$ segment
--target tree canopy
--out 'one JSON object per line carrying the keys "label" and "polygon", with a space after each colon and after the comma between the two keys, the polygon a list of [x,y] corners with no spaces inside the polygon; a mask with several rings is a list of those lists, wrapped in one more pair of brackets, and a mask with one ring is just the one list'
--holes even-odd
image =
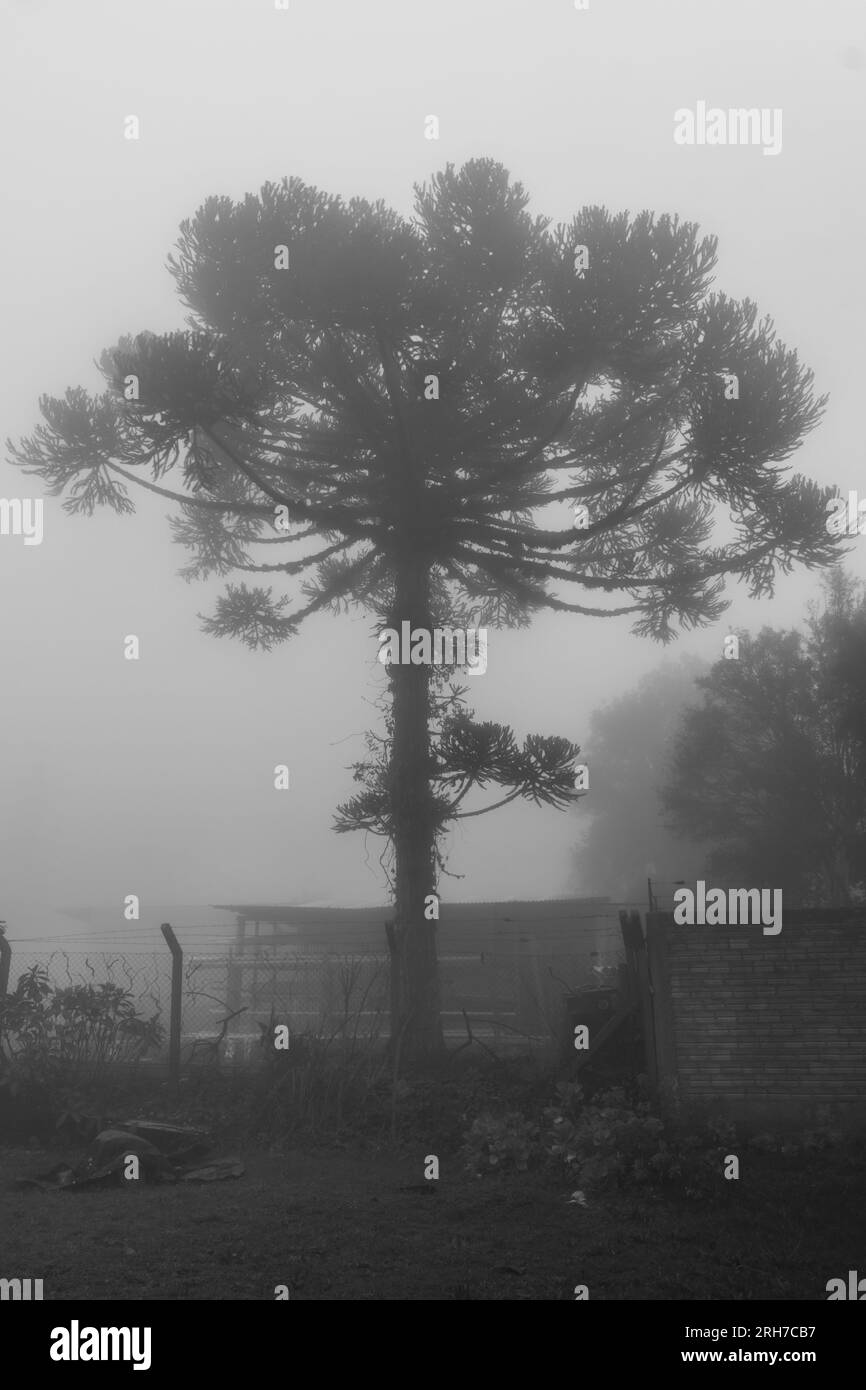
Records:
{"label": "tree canopy", "polygon": [[708,870],[728,885],[781,887],[789,904],[845,904],[862,897],[866,881],[866,608],[861,585],[838,569],[828,576],[823,605],[812,605],[804,632],[764,628],[752,638],[742,634],[739,660],[720,660],[697,684],[704,692],[701,705],[684,712],[662,798],[672,827],[706,843]]}
{"label": "tree canopy", "polygon": [[[636,631],[668,640],[675,622],[690,626],[719,616],[724,576],[740,574],[755,595],[769,592],[778,568],[826,563],[835,550],[824,525],[828,491],[779,469],[821,416],[811,376],[751,303],[708,292],[717,240],[670,216],[614,214],[592,206],[557,226],[529,212],[527,191],[493,160],[476,159],[457,170],[451,165],[416,190],[414,219],[360,199],[345,201],[289,177],[239,201],[213,196],[185,223],[169,266],[189,315],[187,331],[126,338],[100,358],[109,390],[93,397],[79,387],[40,402],[45,423],[10,452],[73,512],[91,512],[98,503],[130,511],[129,482],[175,501],[174,535],[192,554],[186,577],[237,572],[306,577],[300,605],[264,586],[230,583],[204,627],[264,649],[290,636],[309,612],[359,601],[383,613],[407,550],[427,560],[436,612],[511,624],[542,608],[589,614],[634,613]],[[716,504],[731,514],[732,539],[711,540]],[[557,504],[586,507],[586,525],[557,521]],[[326,543],[285,560],[279,552],[315,536]],[[740,384],[737,400],[726,399],[722,379],[733,373]],[[439,396],[428,399],[422,385],[435,376]]]}

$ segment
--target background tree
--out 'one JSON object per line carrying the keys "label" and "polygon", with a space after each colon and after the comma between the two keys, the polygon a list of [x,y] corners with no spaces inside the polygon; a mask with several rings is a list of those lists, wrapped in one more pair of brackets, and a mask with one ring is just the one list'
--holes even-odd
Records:
{"label": "background tree", "polygon": [[703,690],[703,705],[685,712],[662,796],[672,827],[708,843],[707,869],[721,885],[781,887],[789,904],[845,904],[862,897],[866,872],[866,613],[862,586],[838,569],[826,578],[824,604],[811,606],[805,633],[764,628],[755,638],[742,637],[739,660],[721,660],[697,683]]}
{"label": "background tree", "polygon": [[[187,577],[235,571],[306,577],[300,607],[266,587],[231,582],[204,629],[265,649],[292,635],[309,612],[361,603],[389,628],[523,624],[540,608],[596,616],[635,614],[634,631],[667,641],[676,621],[689,627],[719,617],[725,575],[743,576],[752,594],[771,592],[777,566],[824,564],[836,550],[824,527],[826,491],[778,469],[820,417],[811,377],[750,304],[707,293],[717,244],[677,218],[619,214],[592,206],[558,227],[528,212],[528,195],[501,165],[484,159],[446,170],[416,190],[414,221],[358,198],[346,203],[291,178],[240,201],[212,197],[182,229],[178,252],[168,263],[190,316],[188,331],[125,340],[101,359],[109,390],[93,398],[80,388],[40,402],[45,422],[11,454],[77,513],[103,503],[129,511],[128,484],[140,484],[177,504],[174,533],[193,554]],[[435,886],[436,801],[431,785],[429,669],[394,663],[387,670],[394,713],[389,788],[395,843],[394,976],[399,1026],[408,1055],[441,1047],[435,937],[422,907]],[[710,539],[716,502],[731,516],[732,539]]]}
{"label": "background tree", "polygon": [[694,682],[708,667],[696,657],[682,657],[677,663],[660,667],[646,676],[635,688],[593,713],[585,755],[591,771],[590,793],[581,808],[582,838],[575,850],[571,888],[584,893],[609,895],[619,902],[647,904],[647,877],[653,877],[654,894],[663,902],[673,894],[672,882],[700,877],[705,853],[690,839],[667,829],[659,796],[674,736],[685,707],[700,702],[701,692]]}

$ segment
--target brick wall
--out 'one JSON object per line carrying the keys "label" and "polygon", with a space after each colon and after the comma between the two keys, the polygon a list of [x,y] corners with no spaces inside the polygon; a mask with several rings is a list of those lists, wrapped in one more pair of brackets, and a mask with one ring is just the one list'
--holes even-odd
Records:
{"label": "brick wall", "polygon": [[682,1101],[719,1101],[742,1116],[806,1119],[820,1105],[830,1105],[858,1120],[866,1115],[866,912],[861,909],[799,910],[784,912],[782,931],[778,936],[764,936],[760,927],[678,926],[669,913],[648,915],[646,941],[652,992],[657,1077],[677,1080]]}

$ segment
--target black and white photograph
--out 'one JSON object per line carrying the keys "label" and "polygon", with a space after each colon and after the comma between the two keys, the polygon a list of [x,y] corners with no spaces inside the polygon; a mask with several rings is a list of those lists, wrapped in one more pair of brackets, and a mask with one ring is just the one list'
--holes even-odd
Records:
{"label": "black and white photograph", "polygon": [[[658,1370],[693,1362],[821,1363],[853,1316],[822,1305],[866,1300],[866,279],[866,10],[850,0],[0,0],[4,252],[0,261],[0,1320],[45,1314],[31,1365],[61,1378],[103,1361],[164,1375],[171,1327],[206,1303],[571,1301],[575,1344],[647,1369],[647,1345],[617,1346],[615,1328],[657,1325]],[[257,1316],[268,1356],[299,1313]],[[215,1378],[240,1323],[207,1349]]]}

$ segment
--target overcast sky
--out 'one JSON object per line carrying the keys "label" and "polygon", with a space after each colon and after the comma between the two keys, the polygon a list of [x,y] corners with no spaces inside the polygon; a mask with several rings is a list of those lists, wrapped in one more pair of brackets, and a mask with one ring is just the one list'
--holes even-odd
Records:
{"label": "overcast sky", "polygon": [[[182,327],[184,314],[165,264],[181,223],[211,194],[235,197],[292,174],[337,194],[379,199],[410,215],[413,187],[447,162],[492,155],[531,191],[533,211],[566,221],[584,204],[679,214],[720,238],[716,289],[754,299],[832,397],[824,421],[794,458],[798,472],[866,494],[863,446],[866,18],[861,0],[657,0],[591,0],[588,12],[565,0],[368,0],[291,0],[286,12],[263,0],[3,0],[0,68],[4,254],[0,437],[20,438],[38,424],[37,396],[104,386],[92,360],[123,334]],[[378,842],[331,833],[333,807],[353,791],[350,773],[381,677],[368,617],[318,617],[271,655],[201,634],[196,612],[212,610],[221,581],[188,586],[176,574],[188,556],[169,539],[165,502],[144,497],[135,516],[68,517],[48,498],[41,546],[0,535],[0,910],[15,937],[44,931],[56,912],[87,902],[117,913],[118,931],[134,945],[153,939],[160,904],[238,901],[383,901]],[[719,627],[685,635],[667,651],[629,634],[627,622],[545,614],[527,631],[491,634],[487,674],[470,681],[478,716],[511,722],[518,733],[557,733],[584,746],[592,710],[683,649],[715,660],[728,626],[795,625],[819,581],[801,571],[780,579],[774,601],[756,604],[732,584],[733,606]],[[544,897],[564,893],[580,815],[517,806],[468,822],[453,839],[443,898]],[[782,109],[782,151],[774,157],[755,147],[684,147],[673,143],[674,111],[698,103]],[[0,497],[39,496],[41,486],[4,460]],[[122,898],[140,894],[142,923],[123,926]],[[292,792],[273,791],[273,765],[291,766]],[[140,636],[141,660],[123,660],[123,636]],[[124,117],[140,117],[140,141],[123,139]],[[439,141],[424,139],[426,115],[439,116]],[[861,540],[849,563],[866,577]]]}

